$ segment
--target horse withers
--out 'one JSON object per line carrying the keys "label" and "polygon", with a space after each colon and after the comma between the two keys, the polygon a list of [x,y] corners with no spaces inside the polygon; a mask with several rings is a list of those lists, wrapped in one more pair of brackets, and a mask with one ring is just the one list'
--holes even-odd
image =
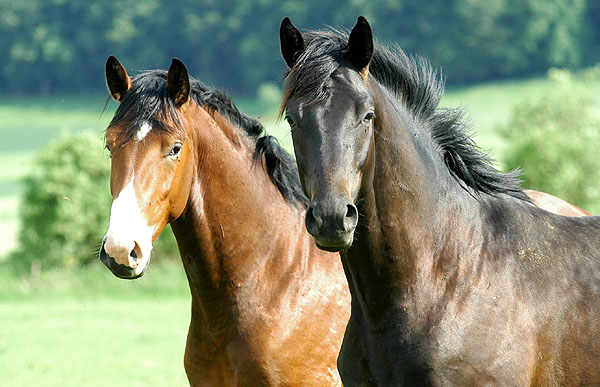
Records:
{"label": "horse withers", "polygon": [[106,144],[112,159],[110,183],[113,199],[109,228],[101,248],[100,259],[117,277],[131,279],[142,276],[149,263],[153,242],[169,222],[175,235],[192,294],[192,309],[184,361],[190,385],[222,386],[251,385],[340,386],[336,360],[349,314],[350,299],[342,267],[337,256],[318,250],[303,225],[307,198],[301,192],[294,161],[271,136],[263,136],[261,123],[239,111],[225,94],[190,78],[183,63],[175,58],[168,71],[148,71],[131,79],[116,58],[110,57],[106,64],[106,79],[111,96],[120,104],[106,132]]}
{"label": "horse withers", "polygon": [[344,385],[414,386],[517,385],[600,385],[600,217],[564,217],[536,208],[520,186],[515,173],[504,174],[494,169],[492,161],[470,139],[460,110],[438,108],[444,84],[425,59],[409,57],[399,47],[391,50],[374,43],[369,22],[361,16],[349,35],[332,30],[301,33],[286,17],[280,28],[281,50],[289,69],[281,105],[291,130],[302,187],[310,201],[305,224],[321,249],[340,251],[352,298],[352,309],[338,363]]}

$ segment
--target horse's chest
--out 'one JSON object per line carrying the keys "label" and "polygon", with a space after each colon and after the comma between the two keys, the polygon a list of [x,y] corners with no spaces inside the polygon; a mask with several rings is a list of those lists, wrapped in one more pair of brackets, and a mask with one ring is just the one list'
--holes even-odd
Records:
{"label": "horse's chest", "polygon": [[423,355],[430,369],[430,376],[433,385],[528,385],[532,366],[535,359],[534,353],[535,343],[527,324],[516,317],[504,316],[503,322],[498,322],[491,311],[486,314],[482,313],[470,321],[465,321],[465,316],[448,316],[440,321],[436,327],[432,327],[425,340],[427,344],[423,349]]}
{"label": "horse's chest", "polygon": [[[428,385],[451,386],[474,385],[528,385],[533,358],[530,331],[518,331],[509,327],[526,325],[505,317],[504,324],[493,326],[488,325],[490,316],[483,316],[478,320],[468,324],[459,316],[450,314],[432,322],[412,316],[396,321],[393,328],[382,330],[366,329],[363,324],[350,324],[347,333],[355,339],[346,341],[357,343],[355,348],[348,347],[342,349],[349,358],[353,356],[359,360],[353,362],[347,361],[348,366],[341,370],[344,379],[359,380],[361,384],[386,385]],[[514,346],[515,341],[523,344],[520,346]]]}

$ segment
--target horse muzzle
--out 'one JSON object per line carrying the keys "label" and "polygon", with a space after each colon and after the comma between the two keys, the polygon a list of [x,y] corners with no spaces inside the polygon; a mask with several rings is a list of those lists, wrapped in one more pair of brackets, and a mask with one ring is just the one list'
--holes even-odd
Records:
{"label": "horse muzzle", "polygon": [[306,213],[305,222],[307,230],[315,239],[317,247],[323,250],[333,252],[348,248],[352,245],[354,237],[354,232],[358,223],[358,211],[355,205],[348,200],[341,198],[333,198],[333,199],[318,201],[315,200],[310,203]]}
{"label": "horse muzzle", "polygon": [[123,279],[135,279],[141,277],[145,272],[148,266],[150,260],[148,256],[146,259],[137,256],[136,249],[132,249],[128,254],[126,261],[133,264],[129,265],[121,264],[107,252],[106,247],[107,237],[105,236],[102,242],[102,245],[99,254],[100,261],[117,277]]}

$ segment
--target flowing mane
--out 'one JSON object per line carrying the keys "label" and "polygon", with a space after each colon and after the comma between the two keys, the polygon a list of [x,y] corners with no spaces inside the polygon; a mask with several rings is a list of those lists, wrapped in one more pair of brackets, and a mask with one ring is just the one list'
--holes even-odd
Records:
{"label": "flowing mane", "polygon": [[[264,128],[259,121],[239,111],[227,94],[220,90],[205,85],[200,81],[190,77],[191,93],[191,98],[201,106],[206,106],[222,115],[244,134],[253,140],[255,145],[254,156],[257,160],[264,156],[268,174],[271,179],[287,201],[306,206],[307,199],[302,191],[295,162],[292,156],[280,146],[276,138],[264,134]],[[142,73],[132,78],[132,85],[123,98],[109,126],[121,125],[129,130],[124,137],[125,143],[134,137],[138,129],[145,123],[150,123],[155,130],[171,132],[183,130],[181,120],[177,109],[169,95],[167,84],[167,72],[162,70],[150,70]],[[175,123],[175,127],[167,127],[161,123],[165,121]]]}
{"label": "flowing mane", "polygon": [[[371,75],[389,91],[393,94],[397,101],[404,105],[413,116],[425,124],[447,167],[465,190],[477,196],[483,193],[493,195],[505,194],[530,202],[520,186],[519,169],[504,174],[493,167],[494,160],[474,143],[469,133],[471,128],[464,119],[464,112],[461,108],[448,109],[440,108],[439,103],[444,93],[444,82],[442,77],[434,70],[426,59],[418,56],[410,57],[397,45],[388,48],[380,44],[375,44],[374,54],[369,69]],[[298,58],[294,65],[285,75],[287,79],[280,111],[281,116],[287,100],[293,96],[307,104],[317,103],[322,101],[329,95],[324,83],[339,66],[348,51],[348,34],[334,29],[317,31],[309,31],[304,34],[306,49]]]}

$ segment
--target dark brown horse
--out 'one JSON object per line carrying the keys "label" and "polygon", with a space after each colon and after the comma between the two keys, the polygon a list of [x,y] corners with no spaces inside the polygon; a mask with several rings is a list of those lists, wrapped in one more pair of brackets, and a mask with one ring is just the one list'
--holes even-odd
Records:
{"label": "dark brown horse", "polygon": [[293,159],[269,136],[261,136],[262,128],[259,122],[238,111],[224,94],[190,78],[183,63],[174,58],[169,71],[149,71],[131,79],[116,58],[110,57],[106,64],[107,83],[111,94],[120,104],[106,132],[106,142],[112,156],[111,191],[114,198],[109,227],[100,252],[101,261],[118,277],[131,279],[141,276],[148,265],[153,242],[169,222],[176,238],[191,290],[192,310],[184,362],[190,384],[212,386],[334,386],[340,384],[336,360],[349,314],[350,299],[342,267],[337,256],[317,249],[304,227],[306,198],[301,191]]}
{"label": "dark brown horse", "polygon": [[290,126],[303,189],[311,201],[306,216],[306,226],[321,248],[340,252],[352,298],[352,310],[338,364],[344,385],[415,386],[484,385],[513,386],[536,385],[600,385],[600,217],[562,217],[533,207],[513,174],[503,174],[494,169],[490,159],[478,149],[466,133],[461,111],[438,108],[444,85],[425,60],[407,57],[399,48],[392,50],[374,44],[369,23],[361,16],[349,35],[332,31],[307,32],[304,36],[285,18],[280,29],[282,54],[289,67],[282,106]]}

